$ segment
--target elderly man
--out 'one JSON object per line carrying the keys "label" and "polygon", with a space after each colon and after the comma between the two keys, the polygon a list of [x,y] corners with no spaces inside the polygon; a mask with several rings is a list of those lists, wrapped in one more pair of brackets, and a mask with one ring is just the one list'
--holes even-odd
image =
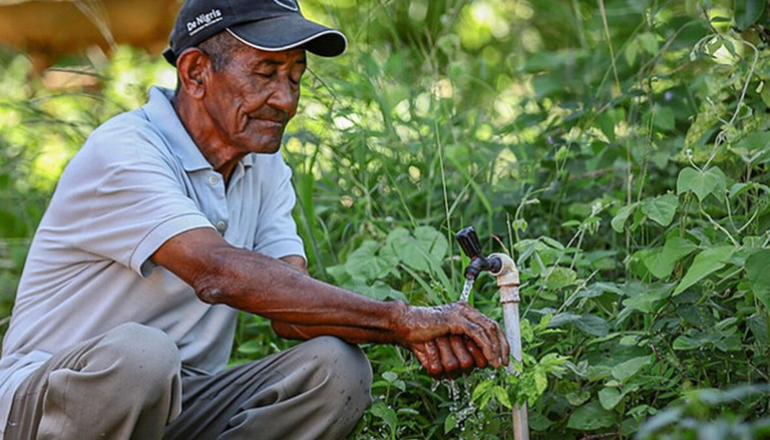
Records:
{"label": "elderly man", "polygon": [[[153,87],[147,105],[112,119],[96,130],[65,170],[30,250],[0,362],[0,420],[6,420],[4,439],[183,439],[340,439],[349,434],[370,402],[371,367],[356,342],[398,344],[412,350],[433,377],[450,376],[473,368],[506,365],[509,350],[499,326],[463,302],[434,308],[414,307],[401,302],[378,302],[324,283],[307,276],[303,247],[290,213],[295,202],[290,171],[278,153],[285,125],[296,114],[307,51],[326,57],[343,53],[347,40],[340,32],[306,20],[293,0],[187,0],[180,12],[165,57],[177,67],[179,82],[176,92]],[[269,318],[278,335],[308,341],[266,358],[225,370],[239,310]]]}

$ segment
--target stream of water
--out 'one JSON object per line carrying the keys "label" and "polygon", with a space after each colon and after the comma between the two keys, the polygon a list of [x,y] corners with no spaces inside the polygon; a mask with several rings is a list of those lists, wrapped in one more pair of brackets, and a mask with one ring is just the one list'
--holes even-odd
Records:
{"label": "stream of water", "polygon": [[460,301],[468,301],[472,287],[473,287],[474,280],[470,279],[465,279],[465,280],[462,291],[460,297]]}

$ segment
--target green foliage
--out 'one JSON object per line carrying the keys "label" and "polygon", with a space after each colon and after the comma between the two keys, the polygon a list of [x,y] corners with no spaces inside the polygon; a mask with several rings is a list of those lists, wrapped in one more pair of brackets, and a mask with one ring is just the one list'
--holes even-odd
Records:
{"label": "green foliage", "polygon": [[[487,252],[508,252],[520,269],[523,360],[510,371],[478,371],[453,383],[431,381],[408,352],[393,346],[366,346],[375,371],[374,402],[352,439],[512,439],[510,407],[527,402],[532,439],[595,438],[761,438],[768,437],[770,364],[770,178],[770,54],[769,9],[766,0],[572,0],[465,0],[393,2],[307,0],[303,10],[323,21],[336,20],[352,39],[349,53],[333,61],[311,58],[300,111],[286,136],[284,154],[294,170],[298,202],[296,217],[315,276],[371,297],[430,305],[457,299],[465,260],[453,238],[455,231],[474,224]],[[161,62],[124,49],[113,63],[93,70],[100,88],[52,91],[25,79],[30,66],[20,57],[7,57],[0,92],[0,198],[0,282],[7,310],[27,245],[59,170],[90,130],[111,114],[140,104],[148,83],[174,79]],[[263,320],[243,316],[233,362],[242,362],[286,347]],[[473,304],[489,316],[503,322],[494,280],[484,275],[474,285]]]}

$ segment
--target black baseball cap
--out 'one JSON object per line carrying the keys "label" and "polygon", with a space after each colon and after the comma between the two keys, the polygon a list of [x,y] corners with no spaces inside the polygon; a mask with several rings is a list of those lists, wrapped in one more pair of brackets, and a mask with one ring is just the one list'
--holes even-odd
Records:
{"label": "black baseball cap", "polygon": [[222,31],[226,30],[243,43],[263,51],[281,51],[302,46],[307,50],[317,55],[330,57],[340,55],[347,48],[347,40],[344,34],[339,31],[308,20],[302,15],[297,0],[186,0],[180,10],[170,37],[169,47],[163,54],[168,62],[175,66],[178,56],[186,49],[195,46]]}

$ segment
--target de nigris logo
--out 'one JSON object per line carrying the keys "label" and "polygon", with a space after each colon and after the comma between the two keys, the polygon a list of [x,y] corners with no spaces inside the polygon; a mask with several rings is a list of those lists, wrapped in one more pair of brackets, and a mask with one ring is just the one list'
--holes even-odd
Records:
{"label": "de nigris logo", "polygon": [[295,0],[273,0],[276,4],[286,9],[288,9],[292,11],[298,11],[299,8]]}
{"label": "de nigris logo", "polygon": [[209,12],[200,14],[192,21],[187,22],[187,30],[189,35],[191,36],[216,23],[223,20],[223,15],[221,10],[217,9],[213,9]]}

